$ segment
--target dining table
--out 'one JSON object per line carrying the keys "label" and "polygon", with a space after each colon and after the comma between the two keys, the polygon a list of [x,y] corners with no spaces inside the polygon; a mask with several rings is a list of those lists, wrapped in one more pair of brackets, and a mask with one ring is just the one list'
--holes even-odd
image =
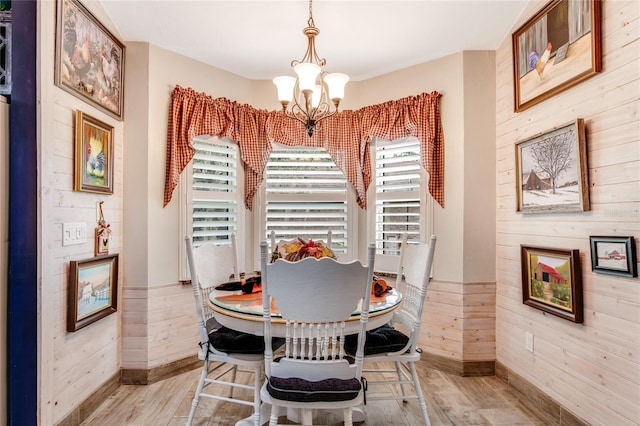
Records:
{"label": "dining table", "polygon": [[[227,291],[213,290],[209,295],[209,305],[214,312],[216,320],[222,325],[231,329],[256,335],[263,335],[263,321],[262,292],[257,292],[245,294],[240,291]],[[378,296],[371,294],[368,319],[366,329],[370,330],[382,326],[390,320],[394,310],[398,307],[402,300],[402,295],[397,289],[392,288]],[[272,329],[271,333],[273,337],[285,337],[285,325],[276,308],[272,313]],[[345,324],[345,334],[352,334],[357,332],[359,328],[360,312],[359,305]],[[274,302],[277,308],[277,301]]]}
{"label": "dining table", "polygon": [[[260,291],[246,294],[239,290],[229,291],[213,290],[209,295],[208,305],[215,313],[215,319],[222,325],[231,329],[260,336],[264,335],[262,295]],[[368,319],[365,329],[372,330],[389,322],[395,309],[399,307],[402,300],[402,294],[395,288],[389,288],[379,296],[371,294]],[[273,337],[285,337],[285,322],[279,314],[276,309],[272,309],[272,316],[271,333]],[[357,333],[359,329],[361,306],[357,306],[351,316],[345,323],[345,334]],[[353,422],[361,422],[365,420],[365,413],[359,407],[353,410]],[[236,426],[252,425],[251,417],[237,421]],[[266,421],[269,417],[269,407],[262,407],[261,414],[262,419]],[[296,421],[296,414],[290,412],[286,414],[290,420]],[[277,300],[273,302],[277,309]]]}

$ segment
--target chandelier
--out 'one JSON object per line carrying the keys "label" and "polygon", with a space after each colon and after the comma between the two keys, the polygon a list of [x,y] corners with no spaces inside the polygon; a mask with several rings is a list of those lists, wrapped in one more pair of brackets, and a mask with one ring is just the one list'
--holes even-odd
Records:
{"label": "chandelier", "polygon": [[272,79],[278,90],[278,99],[282,105],[282,109],[286,116],[301,122],[305,125],[307,135],[312,138],[317,122],[332,116],[338,112],[338,106],[344,95],[344,88],[349,79],[346,74],[338,73],[326,73],[323,68],[327,61],[323,58],[319,58],[315,46],[315,37],[319,34],[319,30],[314,24],[312,13],[312,0],[309,0],[309,16],[306,27],[302,30],[308,39],[308,44],[305,56],[299,61],[294,59],[290,64],[298,77],[280,76]]}

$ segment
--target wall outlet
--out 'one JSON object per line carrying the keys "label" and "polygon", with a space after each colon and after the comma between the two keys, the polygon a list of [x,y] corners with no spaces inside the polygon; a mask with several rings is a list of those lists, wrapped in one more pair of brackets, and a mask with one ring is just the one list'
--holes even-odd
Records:
{"label": "wall outlet", "polygon": [[63,240],[62,242],[63,246],[85,243],[87,240],[87,236],[86,223],[63,223]]}
{"label": "wall outlet", "polygon": [[532,353],[533,353],[534,349],[534,337],[532,333],[528,332],[526,332],[525,337],[525,346],[528,351]]}

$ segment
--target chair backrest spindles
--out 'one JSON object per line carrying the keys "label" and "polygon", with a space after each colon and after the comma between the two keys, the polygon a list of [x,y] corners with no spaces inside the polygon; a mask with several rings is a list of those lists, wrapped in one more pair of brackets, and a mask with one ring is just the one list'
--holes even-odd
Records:
{"label": "chair backrest spindles", "polygon": [[431,236],[428,243],[410,244],[406,243],[406,234],[402,236],[401,261],[398,272],[399,277],[405,276],[401,287],[403,300],[400,308],[394,312],[393,324],[402,324],[410,333],[409,349],[415,352],[419,333],[426,295],[429,284],[437,237]]}
{"label": "chair backrest spindles", "polygon": [[[331,368],[337,369],[339,376],[350,376],[360,379],[364,351],[365,329],[368,317],[375,250],[374,244],[369,246],[367,262],[367,267],[357,261],[343,262],[327,257],[318,259],[310,257],[294,262],[283,260],[271,263],[267,250],[267,241],[262,241],[261,246],[262,294],[265,325],[264,332],[266,349],[265,354],[265,370],[268,377],[274,373],[273,368],[281,369],[292,368],[291,363],[283,362],[274,363],[269,340],[271,333],[271,306],[277,307],[284,322],[286,333],[284,358],[300,362],[313,360],[314,372],[308,372],[316,378],[330,373],[317,366],[326,363],[338,363]],[[337,362],[345,357],[344,342],[345,321],[357,310],[361,313],[358,331],[360,336],[355,365],[351,366],[345,361]]]}

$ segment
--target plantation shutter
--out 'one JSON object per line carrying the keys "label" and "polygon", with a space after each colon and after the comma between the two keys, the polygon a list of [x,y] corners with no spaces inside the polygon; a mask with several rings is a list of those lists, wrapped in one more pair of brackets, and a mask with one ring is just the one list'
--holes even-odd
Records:
{"label": "plantation shutter", "polygon": [[231,243],[230,235],[237,231],[237,172],[238,158],[237,147],[229,143],[210,139],[205,140],[197,138],[193,142],[196,150],[193,161],[192,184],[192,230],[194,245],[209,241],[213,241],[217,243]]}
{"label": "plantation shutter", "polygon": [[343,173],[335,164],[325,149],[304,147],[284,148],[274,147],[265,171],[266,199],[266,231],[268,235],[275,230],[276,240],[301,237],[326,241],[328,229],[332,231],[332,249],[337,253],[344,253],[347,249],[347,181]]}
{"label": "plantation shutter", "polygon": [[377,253],[388,255],[399,255],[400,234],[407,232],[409,241],[420,241],[421,210],[420,205],[420,187],[421,183],[420,166],[420,141],[415,138],[410,138],[400,141],[396,141],[392,144],[376,144],[375,174],[376,197],[375,208],[375,236]]}

